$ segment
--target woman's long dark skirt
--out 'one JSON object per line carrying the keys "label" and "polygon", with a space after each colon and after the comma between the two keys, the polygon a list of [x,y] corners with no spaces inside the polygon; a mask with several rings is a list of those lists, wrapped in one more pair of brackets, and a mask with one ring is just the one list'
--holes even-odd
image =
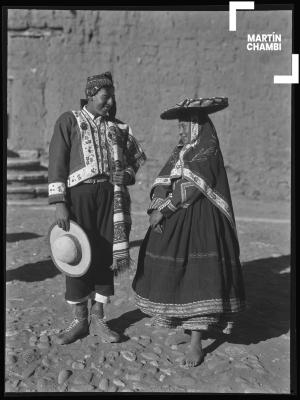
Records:
{"label": "woman's long dark skirt", "polygon": [[132,286],[135,293],[136,305],[145,313],[155,317],[155,325],[172,327],[179,326],[190,330],[216,328],[229,333],[237,313],[243,310],[245,306],[245,296],[241,265],[239,259],[239,246],[235,234],[226,217],[205,197],[201,197],[193,204],[187,208],[180,209],[163,221],[163,234],[158,233],[149,227],[140,249],[137,269]]}
{"label": "woman's long dark skirt", "polygon": [[113,273],[110,268],[112,261],[113,221],[113,202],[114,192],[113,185],[108,182],[101,182],[96,184],[81,184],[68,189],[69,203],[71,218],[81,226],[87,235],[91,245],[92,255],[92,259],[90,267],[86,274],[81,277],[72,277],[66,276],[66,290],[65,299],[71,301],[76,301],[91,294],[94,291],[104,296],[109,296],[114,294],[114,282]]}

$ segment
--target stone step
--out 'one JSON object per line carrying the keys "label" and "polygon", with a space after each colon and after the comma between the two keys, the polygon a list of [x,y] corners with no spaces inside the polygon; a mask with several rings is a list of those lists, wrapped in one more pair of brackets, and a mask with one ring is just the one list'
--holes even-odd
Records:
{"label": "stone step", "polygon": [[43,171],[17,171],[19,172],[13,171],[8,171],[7,176],[7,183],[20,182],[31,184],[36,183],[36,184],[41,183],[46,183],[48,179],[48,173]]}
{"label": "stone step", "polygon": [[9,200],[24,199],[29,199],[39,197],[47,197],[48,195],[48,186],[49,185],[46,184],[42,185],[37,185],[33,186],[29,185],[23,186],[7,186],[7,199]]}
{"label": "stone step", "polygon": [[34,170],[45,169],[45,167],[41,166],[40,160],[27,159],[23,158],[8,158],[7,161],[7,169],[10,170]]}
{"label": "stone step", "polygon": [[17,151],[18,155],[22,158],[34,160],[32,159],[38,159],[40,155],[41,151],[37,149],[22,149]]}
{"label": "stone step", "polygon": [[27,199],[19,199],[15,197],[16,198],[8,199],[6,203],[9,206],[29,206],[47,208],[51,209],[52,207],[48,202],[48,197],[38,197]]}

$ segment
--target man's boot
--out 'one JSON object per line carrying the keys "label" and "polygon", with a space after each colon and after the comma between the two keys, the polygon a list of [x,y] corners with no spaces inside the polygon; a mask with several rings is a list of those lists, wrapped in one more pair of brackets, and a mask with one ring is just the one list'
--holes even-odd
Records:
{"label": "man's boot", "polygon": [[90,332],[91,334],[95,334],[100,337],[103,341],[111,343],[120,341],[120,335],[116,332],[113,331],[107,326],[103,312],[103,304],[98,302],[93,301],[92,304],[91,311]]}
{"label": "man's boot", "polygon": [[88,314],[87,301],[85,302],[73,305],[74,309],[74,317],[75,317],[68,327],[58,334],[55,340],[56,344],[69,344],[74,342],[79,339],[85,337],[89,333]]}

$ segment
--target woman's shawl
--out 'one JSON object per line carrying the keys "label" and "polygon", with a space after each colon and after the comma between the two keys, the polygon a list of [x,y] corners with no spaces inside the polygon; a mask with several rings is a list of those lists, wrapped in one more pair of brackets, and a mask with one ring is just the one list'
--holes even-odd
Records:
{"label": "woman's shawl", "polygon": [[151,199],[155,196],[166,198],[172,191],[172,180],[179,178],[184,178],[193,183],[227,218],[236,235],[236,227],[230,192],[227,175],[224,165],[223,158],[219,145],[216,131],[211,121],[208,117],[202,125],[192,122],[192,138],[191,143],[184,146],[180,143],[176,146],[167,162],[160,172],[151,189],[150,195]]}

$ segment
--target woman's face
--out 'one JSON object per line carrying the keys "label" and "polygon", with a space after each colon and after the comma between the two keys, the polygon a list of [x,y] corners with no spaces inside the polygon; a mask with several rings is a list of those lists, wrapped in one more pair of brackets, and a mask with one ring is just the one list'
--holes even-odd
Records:
{"label": "woman's face", "polygon": [[185,145],[191,142],[191,125],[190,121],[179,120],[178,123],[179,131],[179,135],[183,144]]}

